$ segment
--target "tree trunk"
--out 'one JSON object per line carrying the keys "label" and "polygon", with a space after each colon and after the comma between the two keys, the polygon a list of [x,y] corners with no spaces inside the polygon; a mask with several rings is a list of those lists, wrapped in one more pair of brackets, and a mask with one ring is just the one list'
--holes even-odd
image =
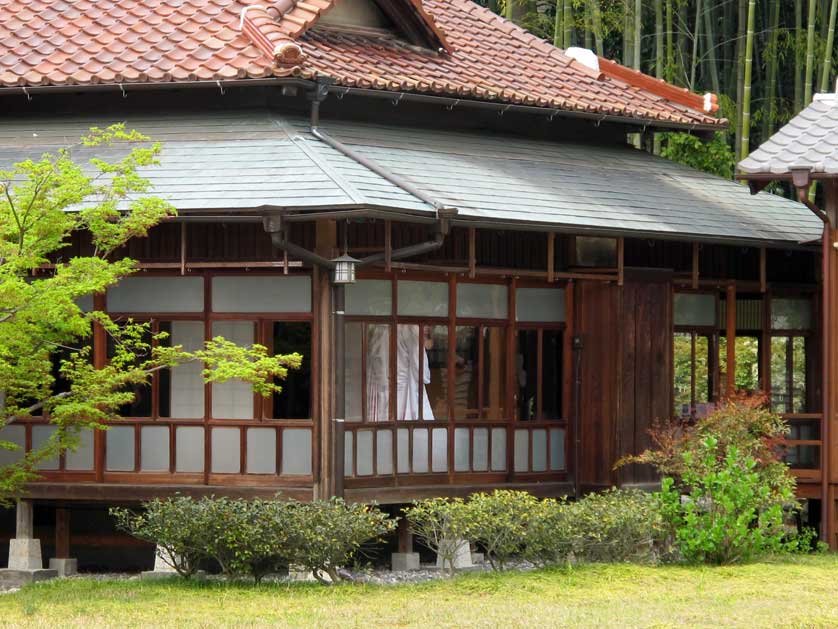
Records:
{"label": "tree trunk", "polygon": [[602,26],[601,13],[601,8],[598,0],[590,0],[592,28],[597,55],[604,56],[604,50]]}
{"label": "tree trunk", "polygon": [[[655,0],[655,77],[662,80],[664,76],[664,49],[663,26],[663,0]],[[653,133],[653,154],[659,155],[661,151],[661,141],[659,133]]]}
{"label": "tree trunk", "polygon": [[821,93],[830,91],[830,79],[832,63],[833,48],[836,17],[836,13],[838,13],[838,0],[832,0],[830,5],[829,22],[827,33],[822,72],[820,89]]}
{"label": "tree trunk", "polygon": [[753,55],[754,43],[754,27],[756,7],[756,0],[749,0],[748,6],[747,29],[745,48],[745,57],[743,91],[741,144],[740,159],[744,159],[749,154],[750,130],[750,104],[751,100]]}

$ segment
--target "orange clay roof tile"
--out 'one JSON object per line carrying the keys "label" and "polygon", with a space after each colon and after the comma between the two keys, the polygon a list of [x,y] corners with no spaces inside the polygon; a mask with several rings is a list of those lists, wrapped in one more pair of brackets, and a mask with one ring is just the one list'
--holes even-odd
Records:
{"label": "orange clay roof tile", "polygon": [[716,102],[601,58],[598,72],[470,0],[387,0],[402,3],[442,50],[423,49],[393,34],[362,30],[355,32],[318,26],[319,18],[341,0],[11,0],[0,0],[0,87],[134,82],[207,81],[294,75],[309,79],[328,78],[341,86],[410,91],[531,105],[559,110],[581,111],[682,124],[715,125],[724,123],[715,117]]}

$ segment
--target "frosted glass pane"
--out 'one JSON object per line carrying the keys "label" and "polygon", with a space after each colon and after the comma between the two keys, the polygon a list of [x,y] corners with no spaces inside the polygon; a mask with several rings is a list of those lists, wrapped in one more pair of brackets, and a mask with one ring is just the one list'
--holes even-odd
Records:
{"label": "frosted glass pane", "polygon": [[377,448],[376,452],[377,474],[381,475],[392,474],[393,468],[393,434],[391,430],[379,430],[377,433]]}
{"label": "frosted glass pane", "polygon": [[311,444],[312,438],[310,429],[285,429],[282,433],[282,474],[293,475],[311,475]]}
{"label": "frosted glass pane", "polygon": [[110,312],[146,313],[151,312],[169,313],[180,312],[202,312],[204,308],[204,283],[202,277],[125,277],[107,292],[107,307]]}
{"label": "frosted glass pane", "polygon": [[388,280],[360,280],[353,284],[347,285],[345,289],[345,313],[352,315],[390,315],[392,311],[392,282]]}
{"label": "frosted glass pane", "polygon": [[[191,362],[174,367],[171,371],[171,387],[170,416],[176,418],[189,419],[204,418],[204,381],[202,376],[203,364],[195,362]],[[171,326],[171,346],[182,345],[185,351],[194,351],[200,349],[204,344],[204,323],[200,321],[172,321]]]}
{"label": "frosted glass pane", "polygon": [[446,428],[437,428],[432,430],[432,472],[444,472],[448,470],[447,456],[448,432]]}
{"label": "frosted glass pane", "polygon": [[716,300],[714,295],[708,294],[676,293],[674,296],[674,321],[675,325],[693,326],[716,326]]}
{"label": "frosted glass pane", "polygon": [[373,474],[373,432],[369,430],[365,430],[356,432],[357,444],[357,459],[356,463],[358,476],[368,476]]}
{"label": "frosted glass pane", "polygon": [[494,318],[508,318],[508,290],[506,286],[501,285],[458,283],[457,288],[457,317]]}
{"label": "frosted glass pane", "polygon": [[176,427],[176,472],[204,472],[204,428],[200,427]]}
{"label": "frosted glass pane", "polygon": [[250,474],[276,474],[276,431],[271,428],[249,428],[246,432],[246,471]]}
{"label": "frosted glass pane", "polygon": [[19,446],[19,449],[13,450],[0,449],[0,467],[18,462],[24,456],[25,440],[25,427],[22,425],[11,425],[3,428],[0,432],[0,441],[10,442]]}
{"label": "frosted glass pane", "polygon": [[455,471],[468,471],[470,462],[469,441],[469,429],[465,428],[455,428]]}
{"label": "frosted glass pane", "polygon": [[412,464],[414,473],[424,473],[428,472],[428,431],[423,429],[418,430],[413,430],[413,441]]}
{"label": "frosted glass pane", "polygon": [[135,428],[132,426],[113,426],[106,431],[106,469],[110,471],[133,471],[135,466]]}
{"label": "frosted glass pane", "polygon": [[409,429],[397,429],[397,472],[404,474],[409,473],[410,469],[409,464],[410,459],[409,446]]}
{"label": "frosted glass pane", "polygon": [[212,279],[212,308],[214,312],[269,312],[273,313],[290,312],[311,312],[311,279],[306,276],[252,276],[217,276]]}
{"label": "frosted glass pane", "polygon": [[448,284],[443,282],[397,281],[398,315],[448,317]]}
{"label": "frosted glass pane", "polygon": [[514,430],[514,471],[519,472],[527,472],[529,468],[528,434],[528,430]]}
{"label": "frosted glass pane", "polygon": [[475,428],[473,434],[473,451],[472,469],[475,471],[488,471],[489,467],[489,432],[487,428]]}
{"label": "frosted glass pane", "polygon": [[811,300],[803,299],[795,299],[775,298],[771,300],[771,328],[777,330],[805,330],[810,329],[812,321]]}
{"label": "frosted glass pane", "polygon": [[[232,379],[224,383],[212,383],[212,417],[220,419],[252,419],[254,415],[253,394],[251,385],[238,379]],[[212,325],[212,338],[220,336],[241,346],[248,346],[254,343],[254,323],[250,321],[215,321]]]}
{"label": "frosted glass pane", "polygon": [[566,318],[565,289],[551,288],[517,288],[516,293],[516,320],[523,322],[564,322]]}
{"label": "frosted glass pane", "polygon": [[349,477],[354,476],[353,445],[354,437],[354,433],[348,431],[344,433],[344,474]]}
{"label": "frosted glass pane", "polygon": [[491,431],[491,471],[506,471],[506,428],[493,428]]}
{"label": "frosted glass pane", "polygon": [[228,427],[226,428],[213,428],[211,434],[211,471],[214,473],[239,473],[241,468],[240,463],[241,456],[240,451],[240,429]]}
{"label": "frosted glass pane", "polygon": [[[32,427],[32,449],[36,450],[44,445],[55,431],[57,427],[49,425],[36,425]],[[57,470],[59,467],[59,458],[58,456],[42,461],[37,467],[37,469],[44,470]]]}
{"label": "frosted glass pane", "polygon": [[565,429],[554,428],[550,430],[550,469],[556,471],[565,469]]}
{"label": "frosted glass pane", "polygon": [[78,434],[78,444],[75,450],[67,450],[65,456],[65,469],[72,471],[89,471],[94,469],[94,435],[92,429],[81,429]]}
{"label": "frosted glass pane", "polygon": [[547,431],[544,429],[537,429],[532,431],[532,471],[539,472],[547,471]]}
{"label": "frosted glass pane", "polygon": [[170,462],[169,433],[169,428],[164,426],[147,426],[141,428],[141,463],[140,467],[141,471],[168,471]]}

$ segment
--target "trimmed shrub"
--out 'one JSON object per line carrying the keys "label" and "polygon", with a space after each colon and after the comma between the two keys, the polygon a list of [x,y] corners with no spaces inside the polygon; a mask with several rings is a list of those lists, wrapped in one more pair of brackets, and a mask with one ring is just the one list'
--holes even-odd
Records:
{"label": "trimmed shrub", "polygon": [[350,504],[338,498],[325,501],[315,501],[310,503],[294,502],[289,505],[289,545],[287,556],[289,563],[308,569],[319,582],[328,583],[324,575],[328,575],[332,583],[342,580],[337,568],[349,564],[364,544],[380,538],[395,528],[396,522],[375,507],[359,504]]}
{"label": "trimmed shrub", "polygon": [[189,578],[194,575],[201,560],[207,557],[205,530],[199,514],[200,510],[196,501],[188,497],[177,497],[164,500],[154,499],[144,504],[144,508],[141,512],[117,507],[110,509],[110,513],[116,520],[117,527],[138,539],[156,544],[159,548],[161,558],[182,577]]}
{"label": "trimmed shrub", "polygon": [[472,541],[480,544],[486,553],[486,557],[494,570],[503,570],[510,559],[521,554],[526,544],[528,529],[533,526],[541,513],[539,500],[526,491],[496,490],[490,494],[480,493],[473,495],[467,503],[465,508],[468,518],[466,535]]}
{"label": "trimmed shrub", "polygon": [[471,540],[472,523],[471,518],[472,513],[462,499],[433,498],[416,501],[411,507],[402,510],[414,535],[440,558],[444,570],[447,566],[449,574],[453,575],[455,571],[454,562],[458,546],[455,542],[461,539]]}
{"label": "trimmed shrub", "polygon": [[287,564],[288,539],[290,524],[289,503],[276,500],[236,500],[225,498],[205,498],[197,501],[197,514],[204,532],[204,549],[207,555],[217,561],[225,575],[232,577],[252,576],[258,584],[265,575],[275,572]]}

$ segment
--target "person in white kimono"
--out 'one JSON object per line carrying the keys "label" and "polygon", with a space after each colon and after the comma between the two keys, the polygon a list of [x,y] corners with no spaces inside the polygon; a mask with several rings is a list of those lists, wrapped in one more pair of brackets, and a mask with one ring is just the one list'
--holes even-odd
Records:
{"label": "person in white kimono", "polygon": [[420,389],[420,350],[424,352],[423,361],[423,368],[421,378],[422,416],[424,420],[434,420],[433,410],[427,392],[427,386],[431,381],[431,374],[427,351],[432,341],[427,337],[420,346],[418,325],[399,325],[397,329],[396,347],[397,351],[397,369],[396,380],[397,384],[396,419],[402,421],[411,421],[419,419]]}
{"label": "person in white kimono", "polygon": [[389,371],[390,327],[386,325],[376,325],[368,327],[367,338],[366,381],[367,421],[387,421],[389,417]]}

